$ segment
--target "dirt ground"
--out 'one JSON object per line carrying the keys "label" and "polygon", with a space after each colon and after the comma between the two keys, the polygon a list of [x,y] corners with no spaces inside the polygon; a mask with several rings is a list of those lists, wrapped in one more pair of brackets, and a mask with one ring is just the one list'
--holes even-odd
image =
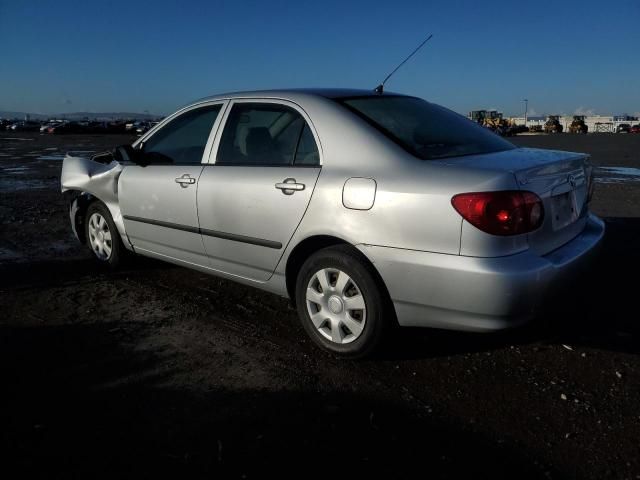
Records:
{"label": "dirt ground", "polygon": [[608,231],[600,259],[569,303],[526,328],[493,336],[417,330],[400,331],[379,358],[356,362],[340,361],[314,348],[285,299],[168,264],[140,259],[117,273],[100,268],[73,238],[59,182],[62,155],[67,151],[98,151],[133,140],[127,136],[49,136],[1,133],[0,138],[0,372],[4,383],[0,395],[2,471],[19,472],[19,478],[119,478],[126,477],[265,478],[270,472],[283,477],[316,478],[367,474],[389,478],[640,478],[640,382],[638,294],[640,263],[640,169],[640,135],[577,135],[523,136],[512,140],[519,145],[589,152],[598,167],[623,167],[600,171],[592,209],[606,218]]}

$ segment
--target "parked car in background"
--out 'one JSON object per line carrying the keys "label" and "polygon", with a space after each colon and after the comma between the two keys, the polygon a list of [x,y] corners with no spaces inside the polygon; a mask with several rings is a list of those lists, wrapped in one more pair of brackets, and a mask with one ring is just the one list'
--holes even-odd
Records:
{"label": "parked car in background", "polygon": [[40,127],[40,123],[35,121],[22,121],[11,124],[7,129],[14,131],[30,132],[39,131]]}
{"label": "parked car in background", "polygon": [[136,129],[136,133],[139,135],[143,134],[151,128],[151,126],[150,122],[139,122]]}
{"label": "parked car in background", "polygon": [[77,122],[65,122],[50,127],[48,130],[48,133],[55,134],[74,134],[83,132],[83,127]]}
{"label": "parked car in background", "polygon": [[630,124],[624,123],[623,124],[619,124],[616,128],[616,133],[629,133],[631,128]]}
{"label": "parked car in background", "polygon": [[41,125],[39,129],[40,133],[49,133],[49,129],[60,125],[64,123],[62,120],[51,120]]}
{"label": "parked car in background", "polygon": [[107,131],[107,125],[105,122],[97,121],[90,121],[86,129],[87,134],[88,133],[106,133]]}
{"label": "parked car in background", "polygon": [[106,123],[106,133],[127,133],[126,127],[126,123],[125,122],[118,120],[114,120],[116,121],[111,121]]}
{"label": "parked car in background", "polygon": [[377,348],[393,325],[488,332],[527,323],[560,287],[572,284],[589,261],[604,235],[604,223],[588,210],[593,185],[592,168],[585,154],[517,147],[471,121],[447,109],[415,97],[359,90],[292,90],[237,93],[212,97],[181,109],[132,144],[89,158],[67,156],[62,164],[62,190],[76,192],[70,207],[71,228],[99,262],[116,267],[129,251],[178,264],[286,296],[293,301],[306,332],[318,346],[345,357],[362,357]]}
{"label": "parked car in background", "polygon": [[629,131],[631,133],[640,133],[640,124],[635,124],[637,125],[632,126]]}

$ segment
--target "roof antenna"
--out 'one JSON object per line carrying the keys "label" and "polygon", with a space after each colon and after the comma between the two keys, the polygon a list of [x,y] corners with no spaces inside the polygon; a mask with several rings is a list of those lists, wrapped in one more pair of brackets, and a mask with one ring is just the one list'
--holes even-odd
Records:
{"label": "roof antenna", "polygon": [[407,57],[384,79],[382,83],[375,88],[374,91],[379,94],[383,94],[384,86],[388,79],[401,67],[416,53],[432,38],[433,34],[430,34],[411,54]]}

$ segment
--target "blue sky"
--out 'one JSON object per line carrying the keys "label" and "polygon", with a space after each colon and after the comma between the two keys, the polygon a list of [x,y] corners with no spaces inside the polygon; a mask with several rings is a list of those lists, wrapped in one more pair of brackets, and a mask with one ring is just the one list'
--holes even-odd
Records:
{"label": "blue sky", "polygon": [[430,32],[435,37],[387,83],[387,90],[420,96],[463,113],[480,108],[496,108],[508,114],[521,114],[525,97],[534,113],[572,113],[578,110],[600,113],[631,113],[640,112],[640,0],[596,1],[588,0],[520,1],[418,1],[408,2],[290,1],[142,1],[0,0],[0,109],[56,114],[77,111],[132,111],[165,114],[194,99],[220,92],[245,89],[316,86],[372,88]]}

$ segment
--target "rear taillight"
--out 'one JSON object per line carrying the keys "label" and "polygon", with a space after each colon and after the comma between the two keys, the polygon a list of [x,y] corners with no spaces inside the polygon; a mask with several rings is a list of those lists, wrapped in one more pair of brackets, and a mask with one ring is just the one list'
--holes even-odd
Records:
{"label": "rear taillight", "polygon": [[534,193],[526,191],[497,191],[493,192],[482,192],[466,193],[455,195],[451,201],[453,206],[460,215],[471,224],[483,231],[495,235],[514,235],[528,233],[540,227],[544,217],[544,209],[541,199]]}

